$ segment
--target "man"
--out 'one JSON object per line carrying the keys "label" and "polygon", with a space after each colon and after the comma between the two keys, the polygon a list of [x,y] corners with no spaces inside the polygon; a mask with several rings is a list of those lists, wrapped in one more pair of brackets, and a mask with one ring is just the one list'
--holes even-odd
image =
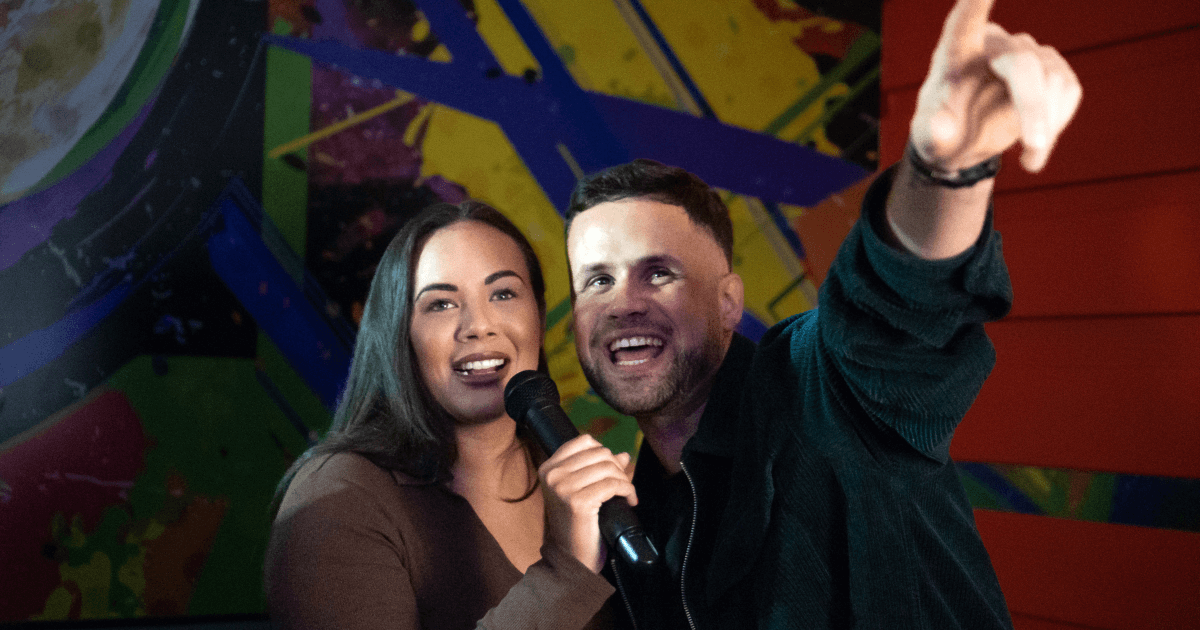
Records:
{"label": "man", "polygon": [[988,22],[991,0],[960,0],[948,17],[919,97],[905,160],[879,177],[864,201],[864,217],[850,233],[821,289],[820,308],[778,323],[757,346],[734,333],[743,309],[742,280],[731,271],[732,233],[727,211],[713,191],[688,173],[644,160],[616,167],[580,182],[569,207],[567,243],[578,355],[591,385],[613,407],[636,418],[646,438],[635,478],[639,516],[665,558],[662,571],[640,575],[614,562],[609,566],[629,616],[639,628],[813,627],[900,628],[1010,628],[1007,609],[948,451],[949,438],[994,364],[994,352],[981,324],[1006,314],[1012,294],[988,210],[999,153],[1020,140],[1023,167],[1041,170],[1054,142],[1076,110],[1082,92],[1072,71],[1056,51]]}

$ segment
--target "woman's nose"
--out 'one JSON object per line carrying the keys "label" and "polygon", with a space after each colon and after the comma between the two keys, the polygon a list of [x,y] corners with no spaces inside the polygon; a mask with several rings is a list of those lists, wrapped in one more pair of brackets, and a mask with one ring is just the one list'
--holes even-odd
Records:
{"label": "woman's nose", "polygon": [[473,306],[465,306],[462,310],[459,332],[460,340],[473,340],[496,335],[495,327],[492,314],[487,307]]}

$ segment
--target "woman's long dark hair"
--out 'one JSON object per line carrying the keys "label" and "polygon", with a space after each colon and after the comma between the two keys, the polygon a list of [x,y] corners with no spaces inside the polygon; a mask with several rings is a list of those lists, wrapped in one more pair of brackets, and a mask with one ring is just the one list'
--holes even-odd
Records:
{"label": "woman's long dark hair", "polygon": [[[527,239],[502,213],[483,203],[469,200],[456,205],[441,203],[428,207],[407,221],[385,250],[372,279],[358,331],[348,380],[343,390],[330,429],[322,441],[304,453],[292,464],[277,488],[274,504],[275,509],[292,478],[302,465],[314,457],[350,451],[363,456],[382,468],[400,471],[412,477],[432,483],[448,481],[457,458],[454,419],[435,401],[424,382],[410,341],[415,269],[424,243],[436,231],[462,221],[475,221],[492,227],[512,238],[524,257],[537,307],[543,322],[546,314],[544,279],[538,259]],[[540,452],[519,429],[518,436],[529,458],[540,459]],[[548,372],[544,348],[539,351],[539,371]],[[528,491],[517,500],[525,499],[536,489],[537,477],[533,474]]]}

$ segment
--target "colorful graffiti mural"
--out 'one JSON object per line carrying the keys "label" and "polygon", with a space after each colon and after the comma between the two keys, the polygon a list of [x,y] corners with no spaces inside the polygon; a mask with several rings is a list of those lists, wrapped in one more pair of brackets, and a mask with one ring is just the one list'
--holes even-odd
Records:
{"label": "colorful graffiti mural", "polygon": [[[268,504],[282,471],[328,427],[376,260],[406,218],[431,202],[477,198],[500,208],[531,238],[549,280],[546,351],[569,412],[578,425],[618,451],[637,447],[637,427],[590,393],[574,355],[560,212],[579,175],[638,156],[685,166],[722,190],[734,216],[736,269],[747,281],[743,332],[754,337],[780,318],[816,306],[816,287],[853,215],[863,182],[877,167],[879,2],[600,0],[567,3],[544,0],[283,0],[226,3],[206,0],[9,2],[0,6],[0,486],[0,621],[224,614],[262,611],[261,556],[269,525]],[[978,506],[1196,530],[1196,515],[1171,512],[1196,486],[1160,480],[963,464],[964,477]],[[1152,485],[1158,504],[1140,501]]]}

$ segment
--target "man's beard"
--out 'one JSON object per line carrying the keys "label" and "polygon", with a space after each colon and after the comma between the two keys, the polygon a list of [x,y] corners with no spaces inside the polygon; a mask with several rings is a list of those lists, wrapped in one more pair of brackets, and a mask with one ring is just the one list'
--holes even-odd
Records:
{"label": "man's beard", "polygon": [[[599,366],[600,362],[611,362],[611,355],[605,347],[598,353],[594,353],[591,361],[581,362],[581,367],[588,382],[600,397],[615,410],[623,414],[636,417],[654,415],[692,395],[695,389],[715,373],[722,360],[722,333],[715,321],[710,320],[703,342],[698,347],[685,349],[675,354],[667,371],[655,382],[644,386],[627,384],[623,387],[613,380],[609,380]],[[636,386],[639,391],[629,391]]]}

